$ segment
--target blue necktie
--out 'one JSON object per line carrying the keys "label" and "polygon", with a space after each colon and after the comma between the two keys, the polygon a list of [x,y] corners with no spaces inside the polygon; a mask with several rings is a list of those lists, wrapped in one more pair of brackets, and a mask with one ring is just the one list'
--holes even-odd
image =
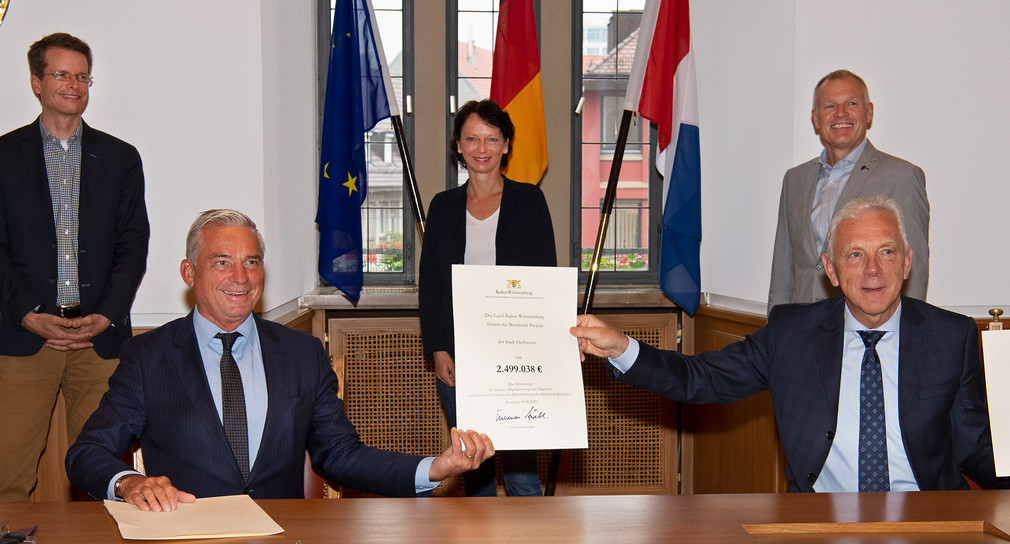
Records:
{"label": "blue necktie", "polygon": [[884,331],[858,331],[864,343],[865,348],[861,366],[860,385],[859,478],[859,491],[890,491],[886,435],[886,426],[883,389],[880,362],[875,346],[885,333]]}
{"label": "blue necktie", "polygon": [[219,338],[222,343],[222,354],[220,364],[220,368],[222,384],[222,417],[225,434],[230,447],[236,460],[244,481],[248,480],[249,465],[247,422],[243,387],[240,372],[232,353],[232,345],[241,334],[237,332],[215,334],[215,338]]}

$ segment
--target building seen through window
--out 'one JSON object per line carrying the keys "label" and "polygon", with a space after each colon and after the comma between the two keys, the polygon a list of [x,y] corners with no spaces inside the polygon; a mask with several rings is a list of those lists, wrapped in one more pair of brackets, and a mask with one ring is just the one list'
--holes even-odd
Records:
{"label": "building seen through window", "polygon": [[[414,227],[412,211],[405,204],[404,181],[404,168],[391,121],[387,119],[380,122],[365,135],[367,174],[367,196],[361,210],[363,251],[362,255],[366,284],[381,283],[402,283],[412,279],[413,258],[410,249],[413,239]],[[404,111],[405,64],[410,65],[409,59],[404,59],[405,21],[409,21],[404,15],[410,9],[409,0],[371,0],[375,17],[390,73],[395,96],[405,128],[409,129],[411,119]],[[330,0],[330,20],[332,29],[333,12],[336,0]],[[384,282],[380,276],[391,276]]]}
{"label": "building seen through window", "polygon": [[[623,109],[624,97],[635,53],[644,0],[583,0],[582,7],[581,54],[582,76],[580,92],[576,95],[582,102],[576,151],[581,157],[577,166],[580,182],[576,190],[579,194],[577,243],[581,250],[581,270],[588,270],[596,239],[605,192],[613,161]],[[659,259],[650,258],[651,232],[661,213],[655,205],[654,166],[650,158],[650,124],[639,119],[630,128],[620,172],[616,198],[601,258],[600,271],[654,273]]]}
{"label": "building seen through window", "polygon": [[[494,44],[497,32],[497,22],[500,0],[457,0],[456,23],[456,85],[454,110],[471,100],[482,100],[490,97]],[[450,182],[460,186],[467,181],[468,176],[467,169],[455,163],[450,172]]]}

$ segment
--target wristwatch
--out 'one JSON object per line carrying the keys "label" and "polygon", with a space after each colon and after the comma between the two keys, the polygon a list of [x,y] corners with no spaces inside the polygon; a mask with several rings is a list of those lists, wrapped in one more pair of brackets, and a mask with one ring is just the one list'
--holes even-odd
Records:
{"label": "wristwatch", "polygon": [[124,498],[121,494],[120,486],[123,480],[128,476],[133,474],[126,474],[119,477],[115,482],[113,486],[113,496],[118,499],[122,499]]}

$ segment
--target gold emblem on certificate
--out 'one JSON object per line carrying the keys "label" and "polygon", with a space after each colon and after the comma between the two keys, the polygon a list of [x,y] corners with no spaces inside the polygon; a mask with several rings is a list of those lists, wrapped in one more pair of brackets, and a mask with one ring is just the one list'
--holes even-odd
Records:
{"label": "gold emblem on certificate", "polygon": [[6,13],[9,6],[10,0],[0,0],[0,25],[2,25]]}

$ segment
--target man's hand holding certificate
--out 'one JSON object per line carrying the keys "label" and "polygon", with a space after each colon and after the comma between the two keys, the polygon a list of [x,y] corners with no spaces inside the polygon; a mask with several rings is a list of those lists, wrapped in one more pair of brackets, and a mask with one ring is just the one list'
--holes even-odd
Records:
{"label": "man's hand holding certificate", "polygon": [[482,430],[493,439],[497,450],[588,448],[584,390],[577,341],[567,332],[576,319],[577,270],[572,268],[453,265],[453,311],[455,327],[457,427]]}

